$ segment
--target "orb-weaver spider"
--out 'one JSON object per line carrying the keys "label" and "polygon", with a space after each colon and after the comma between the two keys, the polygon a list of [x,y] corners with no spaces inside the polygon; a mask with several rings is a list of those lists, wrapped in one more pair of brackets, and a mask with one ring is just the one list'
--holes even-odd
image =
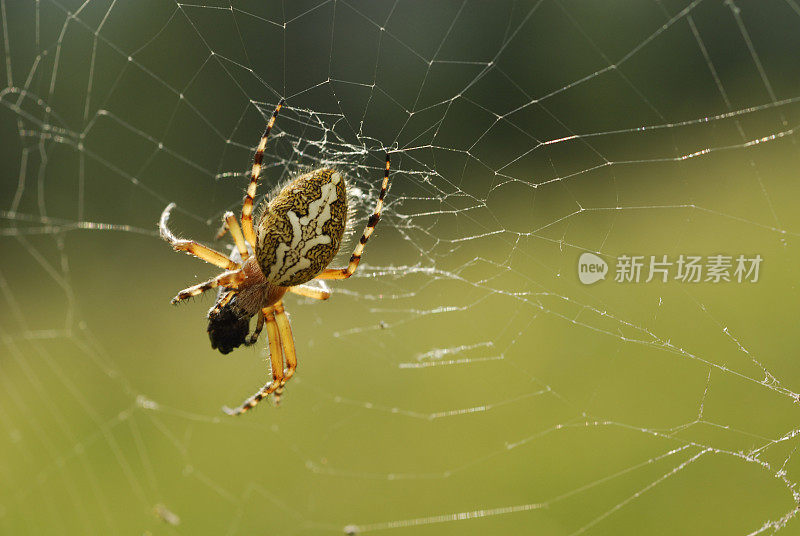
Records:
{"label": "orb-weaver spider", "polygon": [[[225,354],[242,345],[254,344],[266,325],[272,374],[272,380],[236,409],[222,408],[228,415],[239,415],[251,409],[263,399],[273,393],[277,400],[286,382],[295,374],[297,363],[291,327],[282,302],[284,295],[289,292],[320,300],[330,298],[329,290],[303,285],[312,279],[323,280],[346,279],[356,271],[366,244],[380,218],[389,181],[390,158],[387,152],[381,190],[374,210],[346,268],[336,269],[326,268],[340,248],[348,217],[347,188],[344,174],[330,168],[321,168],[299,176],[287,184],[273,199],[266,203],[254,229],[252,213],[258,180],[261,174],[263,155],[270,132],[284,103],[282,99],[269,120],[257,147],[241,214],[241,228],[232,212],[225,213],[221,235],[228,230],[237,246],[230,257],[196,242],[176,238],[167,225],[174,202],[163,210],[159,226],[161,235],[177,251],[183,251],[226,270],[219,276],[180,291],[172,300],[173,304],[212,289],[219,288],[217,301],[208,314],[208,331],[212,346]],[[250,319],[257,314],[258,318],[255,330],[248,337]]]}

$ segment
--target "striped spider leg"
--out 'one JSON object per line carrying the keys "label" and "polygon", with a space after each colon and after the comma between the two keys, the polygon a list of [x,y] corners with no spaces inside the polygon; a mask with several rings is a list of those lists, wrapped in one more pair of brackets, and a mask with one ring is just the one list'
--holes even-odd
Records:
{"label": "striped spider leg", "polygon": [[384,203],[384,200],[388,190],[390,166],[390,157],[387,151],[385,162],[385,171],[380,194],[373,213],[370,217],[367,225],[359,241],[354,250],[347,267],[342,269],[325,269],[315,278],[321,280],[335,280],[346,279],[353,275],[358,266],[366,244],[372,234],[380,219]]}
{"label": "striped spider leg", "polygon": [[263,158],[263,154],[265,150],[268,138],[280,111],[286,100],[281,99],[270,119],[261,138],[256,151],[251,171],[251,179],[246,192],[242,209],[241,216],[242,228],[244,233],[244,237],[250,245],[254,248],[256,247],[256,233],[254,228],[252,216],[257,185],[261,173]]}
{"label": "striped spider leg", "polygon": [[[297,366],[297,362],[291,326],[281,301],[261,310],[258,325],[266,327],[272,379],[257,392],[235,409],[224,406],[223,411],[227,414],[233,416],[241,415],[254,407],[262,400],[272,394],[274,403],[278,404],[285,384],[293,376]],[[258,327],[254,335],[256,339],[262,328]]]}

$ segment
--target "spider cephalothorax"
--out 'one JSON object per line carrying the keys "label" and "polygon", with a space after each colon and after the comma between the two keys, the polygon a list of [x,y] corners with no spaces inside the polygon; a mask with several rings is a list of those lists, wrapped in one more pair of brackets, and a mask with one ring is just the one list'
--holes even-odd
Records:
{"label": "spider cephalothorax", "polygon": [[[325,301],[330,295],[322,280],[345,279],[351,276],[357,268],[365,245],[378,222],[388,188],[389,156],[387,152],[384,176],[376,207],[346,268],[334,269],[326,268],[339,250],[348,218],[346,178],[341,172],[328,168],[321,168],[295,178],[267,203],[254,228],[252,215],[255,194],[267,139],[283,104],[283,99],[276,108],[258,145],[242,210],[241,227],[231,211],[224,215],[224,226],[219,237],[229,230],[237,249],[228,257],[194,241],[177,239],[167,225],[174,203],[169,205],[162,214],[160,224],[161,235],[175,250],[184,251],[226,270],[220,275],[206,282],[183,290],[173,299],[175,303],[214,288],[220,288],[216,302],[208,314],[208,331],[212,347],[226,355],[238,346],[253,344],[266,325],[269,344],[272,380],[237,409],[224,408],[229,415],[239,415],[254,407],[259,401],[273,393],[277,396],[295,371],[297,364],[291,327],[282,302],[284,295],[289,292]],[[259,315],[255,330],[249,335],[250,318]],[[313,279],[320,281],[322,288],[303,285]]]}

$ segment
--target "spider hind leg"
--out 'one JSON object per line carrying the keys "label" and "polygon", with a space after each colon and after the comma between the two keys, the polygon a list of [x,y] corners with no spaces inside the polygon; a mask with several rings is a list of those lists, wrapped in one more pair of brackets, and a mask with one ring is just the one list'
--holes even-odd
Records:
{"label": "spider hind leg", "polygon": [[283,355],[279,331],[273,311],[272,306],[261,310],[265,320],[265,325],[269,341],[268,346],[272,376],[272,380],[265,385],[256,393],[237,408],[233,409],[228,407],[223,407],[223,411],[229,415],[234,416],[240,415],[248,411],[257,405],[260,401],[279,390],[282,386],[284,382],[284,372]]}

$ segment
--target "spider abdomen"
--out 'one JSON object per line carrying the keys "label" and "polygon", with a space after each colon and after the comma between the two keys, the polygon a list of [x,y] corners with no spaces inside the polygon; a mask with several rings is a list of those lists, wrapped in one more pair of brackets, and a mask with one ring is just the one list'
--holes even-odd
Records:
{"label": "spider abdomen", "polygon": [[344,175],[332,169],[322,168],[300,176],[284,187],[276,197],[270,201],[258,222],[257,231],[256,257],[266,279],[270,284],[285,287],[299,285],[312,279],[332,261],[339,249],[347,221],[347,195]]}

